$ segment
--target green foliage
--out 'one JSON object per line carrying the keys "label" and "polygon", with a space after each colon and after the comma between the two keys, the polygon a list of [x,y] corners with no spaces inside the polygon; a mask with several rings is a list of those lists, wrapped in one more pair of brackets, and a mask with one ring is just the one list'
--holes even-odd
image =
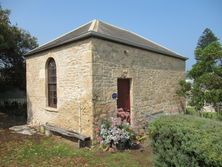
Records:
{"label": "green foliage", "polygon": [[31,36],[29,33],[22,29],[16,26],[11,24],[9,17],[10,11],[8,10],[2,9],[0,6],[0,75],[1,73],[0,82],[0,87],[1,91],[3,91],[11,89],[12,87],[16,87],[24,90],[26,81],[25,76],[25,69],[24,54],[28,52],[29,50],[34,48],[37,47],[37,43],[36,38]]}
{"label": "green foliage", "polygon": [[149,128],[155,155],[155,166],[160,167],[173,167],[171,166],[180,167],[188,167],[186,166],[195,167],[207,167],[209,166],[214,167],[218,167],[222,166],[222,142],[221,144],[222,136],[222,123],[217,121],[191,116],[177,115],[178,116],[167,116],[161,117],[152,123]]}
{"label": "green foliage", "polygon": [[203,34],[198,41],[198,45],[195,51],[195,54],[197,61],[189,72],[188,77],[193,80],[193,83],[191,89],[185,89],[186,84],[182,84],[180,89],[181,93],[178,95],[182,96],[187,95],[186,97],[189,97],[190,101],[190,105],[195,106],[195,109],[200,111],[203,107],[205,103],[211,104],[218,112],[222,110],[221,105],[222,107],[222,45],[218,42],[218,38],[213,34],[211,30],[206,29]]}
{"label": "green foliage", "polygon": [[197,112],[194,107],[188,107],[190,106],[186,107],[186,111],[185,114],[194,115],[197,113]]}
{"label": "green foliage", "polygon": [[199,111],[203,108],[204,104],[204,93],[200,88],[198,84],[196,84],[198,85],[194,84],[192,89],[191,92],[191,100],[190,104],[195,107],[195,109]]}
{"label": "green foliage", "polygon": [[181,89],[177,90],[177,95],[184,97],[188,97],[189,96],[189,92],[191,89],[191,83],[187,82],[183,80],[182,80],[179,82],[180,88]]}
{"label": "green foliage", "polygon": [[221,111],[220,104],[221,106],[222,100],[222,47],[220,43],[218,42],[212,42],[212,43],[205,47],[204,49],[198,48],[196,53],[197,55],[199,60],[197,62],[190,71],[188,76],[194,80],[193,86],[191,92],[192,92],[191,101],[192,101],[191,105],[195,106],[197,110],[199,110],[204,106],[204,102],[206,102],[213,105],[216,111]]}
{"label": "green foliage", "polygon": [[209,112],[204,112],[202,113],[201,113],[204,118],[213,119],[220,121],[222,121],[222,114],[221,113]]}
{"label": "green foliage", "polygon": [[210,43],[218,40],[218,39],[214,34],[209,28],[206,28],[203,32],[203,33],[199,39],[198,41],[197,48],[195,49],[201,48],[203,49],[204,48],[210,44]]}
{"label": "green foliage", "polygon": [[218,112],[200,112],[198,111],[193,107],[188,106],[186,109],[185,115],[186,114],[196,116],[202,117],[210,119],[219,120],[217,121],[222,121],[222,113]]}

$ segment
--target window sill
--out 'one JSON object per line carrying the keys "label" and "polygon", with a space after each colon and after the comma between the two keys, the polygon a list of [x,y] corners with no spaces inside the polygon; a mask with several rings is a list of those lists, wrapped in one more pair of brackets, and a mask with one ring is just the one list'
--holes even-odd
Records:
{"label": "window sill", "polygon": [[49,112],[58,112],[58,109],[56,108],[49,107],[45,107],[44,109]]}

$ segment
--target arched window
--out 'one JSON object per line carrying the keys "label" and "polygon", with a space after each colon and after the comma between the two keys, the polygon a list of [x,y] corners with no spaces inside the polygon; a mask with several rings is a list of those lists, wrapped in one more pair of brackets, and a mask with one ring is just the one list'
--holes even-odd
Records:
{"label": "arched window", "polygon": [[48,80],[48,105],[49,107],[53,107],[56,108],[57,106],[57,85],[56,68],[56,64],[53,58],[50,58],[47,63]]}

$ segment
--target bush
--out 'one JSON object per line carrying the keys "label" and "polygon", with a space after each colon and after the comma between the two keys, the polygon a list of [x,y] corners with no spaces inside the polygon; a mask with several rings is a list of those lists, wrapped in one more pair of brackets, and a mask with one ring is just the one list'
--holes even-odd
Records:
{"label": "bush", "polygon": [[111,123],[108,121],[103,121],[100,128],[98,128],[98,134],[97,138],[100,143],[101,144],[109,147],[112,148],[114,147],[120,150],[128,149],[130,148],[132,144],[132,140],[135,136],[134,132],[131,129],[128,123],[124,122],[122,122],[120,118],[113,118],[111,122]]}
{"label": "bush", "polygon": [[222,113],[220,112],[200,112],[196,111],[194,107],[187,107],[186,110],[185,114],[197,116],[206,118],[210,119],[219,120],[217,121],[222,121]]}
{"label": "bush", "polygon": [[222,122],[217,121],[185,115],[175,115],[173,116],[165,116],[161,117],[150,124],[149,129],[150,135],[152,139],[152,144],[156,158],[155,159],[155,165],[161,167],[177,166],[184,167],[221,167],[222,165]]}
{"label": "bush", "polygon": [[199,113],[199,112],[194,109],[196,108],[192,107],[186,107],[186,111],[185,114],[193,115],[197,115],[198,117]]}

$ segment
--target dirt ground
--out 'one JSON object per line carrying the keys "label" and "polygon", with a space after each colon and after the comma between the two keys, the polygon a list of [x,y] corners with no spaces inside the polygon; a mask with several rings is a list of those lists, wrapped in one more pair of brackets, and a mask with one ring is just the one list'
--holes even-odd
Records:
{"label": "dirt ground", "polygon": [[6,115],[5,113],[0,112],[0,144],[1,144],[5,142],[16,141],[21,142],[26,139],[35,140],[38,142],[41,140],[39,139],[43,136],[37,135],[30,136],[16,133],[8,129],[9,128],[13,126],[22,125],[26,124],[26,121],[23,119],[18,118]]}

